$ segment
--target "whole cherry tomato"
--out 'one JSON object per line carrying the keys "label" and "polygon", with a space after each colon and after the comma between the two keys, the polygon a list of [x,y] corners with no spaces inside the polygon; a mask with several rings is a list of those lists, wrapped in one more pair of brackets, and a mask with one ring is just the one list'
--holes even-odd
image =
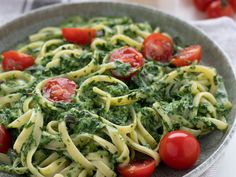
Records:
{"label": "whole cherry tomato", "polygon": [[203,11],[203,12],[207,10],[208,6],[214,1],[217,1],[215,0],[193,0],[195,6],[198,10]]}
{"label": "whole cherry tomato", "polygon": [[236,12],[236,0],[228,0],[230,5],[231,5],[235,12]]}
{"label": "whole cherry tomato", "polygon": [[143,45],[143,50],[142,52],[145,58],[147,59],[154,60],[165,63],[166,62],[168,62],[173,52],[173,44],[172,40],[168,37],[160,33],[153,33],[146,38],[145,39]]}
{"label": "whole cherry tomato", "polygon": [[191,168],[194,165],[198,158],[200,153],[200,147],[199,143],[194,136],[187,132],[179,130],[177,130],[166,134],[163,138],[160,143],[159,151],[161,159],[165,164],[172,168],[180,170]]}
{"label": "whole cherry tomato", "polygon": [[224,16],[233,16],[234,12],[234,11],[231,5],[227,3],[222,3],[222,1],[218,0],[213,2],[212,2],[208,8],[207,9],[207,14],[208,18],[216,18]]}

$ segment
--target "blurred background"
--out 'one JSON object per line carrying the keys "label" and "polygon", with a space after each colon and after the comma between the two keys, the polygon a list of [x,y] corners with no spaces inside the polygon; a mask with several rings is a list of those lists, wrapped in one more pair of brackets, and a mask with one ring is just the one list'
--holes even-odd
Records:
{"label": "blurred background", "polygon": [[[216,1],[221,1],[219,0],[121,0],[119,1],[132,2],[148,5],[157,8],[165,12],[176,16],[185,20],[203,20],[208,19],[207,12],[201,12],[205,7],[209,6],[211,2]],[[4,23],[18,16],[19,14],[24,13],[32,9],[38,8],[42,6],[58,3],[63,3],[78,2],[82,0],[0,0],[0,24]],[[218,16],[227,15],[232,16],[232,18],[236,19],[233,11],[227,7],[220,9],[220,11],[218,7],[213,7],[212,13],[218,13]],[[231,7],[236,9],[236,0],[227,0],[230,1]]]}

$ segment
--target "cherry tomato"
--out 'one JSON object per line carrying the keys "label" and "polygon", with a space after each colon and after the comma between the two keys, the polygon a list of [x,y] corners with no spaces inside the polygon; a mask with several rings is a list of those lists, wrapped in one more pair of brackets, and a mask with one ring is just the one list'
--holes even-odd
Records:
{"label": "cherry tomato", "polygon": [[199,45],[192,45],[192,46],[185,48],[177,53],[175,56],[174,55],[171,61],[169,62],[177,67],[186,66],[192,64],[193,62],[197,62],[199,63],[201,59],[202,55],[202,47]]}
{"label": "cherry tomato", "polygon": [[4,71],[16,70],[20,70],[22,71],[31,66],[34,64],[34,58],[32,56],[22,53],[12,50],[8,51],[7,51],[3,53],[2,54],[3,59],[2,62],[2,66]]}
{"label": "cherry tomato", "polygon": [[126,166],[122,167],[118,167],[118,171],[122,176],[123,177],[150,177],[153,173],[155,169],[156,164],[155,160],[151,159],[143,161],[135,161],[131,162]]}
{"label": "cherry tomato", "polygon": [[164,163],[170,167],[180,170],[191,168],[194,165],[198,158],[200,153],[200,147],[199,143],[194,136],[187,132],[179,130],[177,130],[166,134],[161,141],[160,144],[159,150],[160,156]]}
{"label": "cherry tomato", "polygon": [[208,6],[214,1],[216,0],[193,0],[195,6],[198,10],[203,11],[203,12],[207,10]]}
{"label": "cherry tomato", "polygon": [[130,69],[124,74],[125,73],[121,73],[117,70],[112,70],[112,75],[120,79],[129,79],[136,74],[139,69],[144,65],[144,59],[142,54],[135,49],[131,47],[123,47],[119,49],[114,51],[110,56],[109,60],[110,62],[119,61],[130,65]]}
{"label": "cherry tomato", "polygon": [[53,102],[61,102],[68,103],[72,101],[72,97],[75,93],[76,89],[76,84],[72,81],[66,78],[54,78],[56,79],[52,79],[47,82],[44,87],[43,90],[44,97]]}
{"label": "cherry tomato", "polygon": [[63,28],[62,31],[63,36],[65,40],[69,42],[83,45],[87,45],[90,44],[95,37],[96,35],[96,31],[95,29],[87,28]]}
{"label": "cherry tomato", "polygon": [[173,52],[173,44],[172,40],[168,37],[162,34],[158,33],[153,33],[146,38],[145,39],[143,45],[143,51],[142,51],[145,58],[148,59],[155,60],[161,62],[168,62]]}
{"label": "cherry tomato", "polygon": [[12,140],[10,135],[7,129],[1,124],[0,125],[0,153],[6,153],[11,146],[12,144]]}
{"label": "cherry tomato", "polygon": [[207,9],[207,14],[208,18],[216,18],[224,16],[229,16],[229,17],[233,15],[234,13],[232,6],[229,4],[222,4],[220,0],[219,0],[212,2],[208,8]]}
{"label": "cherry tomato", "polygon": [[235,12],[236,12],[236,0],[229,0],[229,4],[231,5]]}

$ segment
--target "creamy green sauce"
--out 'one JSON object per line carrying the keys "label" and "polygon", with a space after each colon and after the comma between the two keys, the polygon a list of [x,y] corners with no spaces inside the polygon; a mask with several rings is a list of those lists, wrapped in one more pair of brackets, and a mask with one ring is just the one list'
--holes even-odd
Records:
{"label": "creamy green sauce", "polygon": [[[141,121],[146,130],[150,133],[158,143],[163,133],[163,126],[164,122],[157,118],[155,114],[146,108],[151,107],[155,102],[159,102],[165,113],[171,117],[175,115],[181,116],[193,124],[194,128],[198,127],[199,120],[205,122],[204,126],[208,129],[214,130],[216,126],[208,120],[203,118],[205,115],[210,114],[207,103],[200,103],[197,116],[192,118],[191,113],[194,109],[193,102],[194,96],[191,92],[190,84],[185,86],[181,92],[177,92],[183,83],[186,83],[196,78],[196,74],[192,73],[188,75],[180,74],[172,83],[168,84],[160,80],[165,75],[176,69],[169,65],[164,65],[154,61],[150,61],[146,60],[143,68],[130,81],[126,81],[127,87],[121,84],[110,84],[102,82],[93,82],[84,88],[84,94],[77,99],[81,100],[77,103],[67,103],[69,104],[57,103],[53,104],[60,109],[55,111],[46,107],[41,108],[44,115],[44,125],[53,120],[65,120],[70,134],[75,134],[88,133],[98,135],[110,141],[103,129],[104,127],[101,123],[101,117],[117,125],[128,125],[133,122],[131,114],[131,110],[130,106],[115,106],[110,108],[108,112],[105,111],[99,96],[92,91],[93,86],[99,88],[115,97],[125,95],[137,91],[145,93],[146,97],[132,104],[133,107],[136,112],[142,112]],[[29,96],[33,97],[33,104],[37,104],[40,100],[35,94],[33,90],[35,85],[46,78],[55,76],[82,68],[92,61],[93,55],[91,48],[86,46],[80,57],[70,56],[60,56],[60,65],[52,68],[45,68],[46,64],[54,57],[49,55],[44,57],[41,64],[30,67],[25,72],[35,77],[36,79],[32,86],[21,91],[22,96],[19,102],[7,106],[0,110],[0,122],[6,126],[22,114],[22,105],[25,99]],[[133,29],[134,22],[129,18],[94,18],[90,20],[85,20],[79,17],[73,17],[62,23],[62,27],[77,27],[90,26],[95,23],[102,23],[112,28],[111,32],[106,32],[102,30],[97,32],[97,36],[108,38],[117,33],[117,26],[122,25],[124,29],[123,33],[136,40],[139,36]],[[215,95],[217,100],[216,111],[219,117],[228,115],[231,107],[226,107],[224,102],[228,100],[224,86],[222,77],[217,76],[214,81],[219,87]],[[96,144],[88,140],[78,145],[84,155],[90,152],[98,152],[102,155],[109,156],[111,168],[113,169],[117,163],[115,160],[116,154],[111,155]],[[115,49],[127,45],[120,41],[114,45],[110,43],[98,46],[98,56],[97,61],[100,65],[104,57]],[[60,139],[59,136],[53,136],[43,135],[39,146],[42,147],[55,139]],[[129,65],[117,62],[116,69],[124,75],[129,69]],[[147,23],[135,23],[140,29],[151,33],[154,29]],[[1,91],[1,83],[14,87],[15,83],[14,78],[6,80],[0,81],[0,95],[5,95]],[[176,121],[173,126],[169,131],[179,129],[181,126],[186,124],[186,122]],[[43,40],[62,38],[54,34],[49,33]],[[16,172],[9,167],[4,166],[0,166],[1,171]],[[39,51],[29,49],[27,53],[36,57]],[[87,75],[76,80],[76,84],[80,85],[87,77]],[[18,136],[20,131],[15,130],[11,132],[14,140]],[[48,53],[60,45],[55,45],[47,48]],[[132,93],[129,98],[131,100],[135,99],[137,95]],[[28,148],[27,144],[22,151],[27,154]],[[29,146],[35,140],[30,136]],[[176,41],[176,51],[185,45],[178,46]],[[112,76],[111,72],[106,72],[105,75]],[[36,163],[40,162],[39,158],[35,157]],[[13,154],[13,159],[17,158],[17,154]],[[33,126],[29,123],[25,127]],[[46,149],[43,154],[47,154]],[[43,157],[39,153],[38,157]],[[67,42],[62,43],[67,45]],[[97,116],[92,115],[97,114]]]}

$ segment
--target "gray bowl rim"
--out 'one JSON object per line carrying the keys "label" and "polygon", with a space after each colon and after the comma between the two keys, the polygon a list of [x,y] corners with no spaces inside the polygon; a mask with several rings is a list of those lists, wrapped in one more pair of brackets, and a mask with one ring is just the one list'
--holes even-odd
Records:
{"label": "gray bowl rim", "polygon": [[[117,0],[81,0],[80,2],[64,3],[55,4],[38,8],[21,15],[18,17],[0,26],[0,35],[3,30],[8,28],[8,27],[13,25],[18,21],[27,18],[32,18],[37,15],[42,13],[45,11],[52,10],[52,11],[56,8],[63,6],[70,6],[82,4],[104,3],[111,4],[116,4],[135,7],[138,8],[143,8],[147,10],[157,12],[174,20],[178,22],[178,23],[188,27],[191,30],[206,38],[211,45],[216,48],[218,48],[222,55],[226,59],[232,70],[234,76],[234,80],[236,80],[236,69],[234,69],[232,62],[229,58],[229,57],[223,49],[214,41],[207,36],[207,34],[197,27],[190,24],[190,23],[183,20],[179,18],[161,11],[154,7],[147,5],[140,4],[132,2],[125,2],[123,1],[121,2]],[[222,143],[205,161],[195,168],[183,176],[186,177],[194,177],[202,175],[205,171],[211,167],[221,156],[233,135],[236,129],[236,114],[231,128]]]}

